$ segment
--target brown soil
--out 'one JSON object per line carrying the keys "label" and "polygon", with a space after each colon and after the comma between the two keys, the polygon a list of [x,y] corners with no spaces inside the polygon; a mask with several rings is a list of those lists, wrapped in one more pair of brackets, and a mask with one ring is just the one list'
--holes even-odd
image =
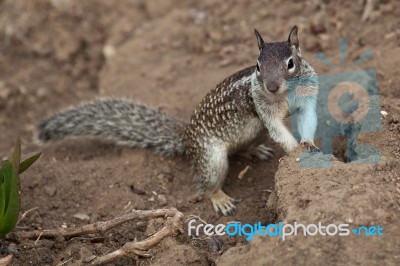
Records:
{"label": "brown soil", "polygon": [[[139,265],[206,265],[218,263],[222,265],[317,264],[398,264],[400,260],[398,223],[400,208],[400,129],[399,75],[397,69],[400,51],[399,26],[400,4],[396,1],[378,1],[367,22],[361,22],[364,1],[219,1],[106,1],[38,0],[34,1],[0,0],[0,156],[5,159],[10,153],[18,135],[22,140],[24,154],[42,149],[43,155],[37,163],[22,176],[22,213],[35,207],[19,224],[16,230],[46,229],[64,226],[70,227],[113,218],[135,209],[175,207],[187,215],[195,215],[210,223],[224,223],[235,220],[247,223],[285,221],[340,223],[348,221],[355,225],[379,224],[385,228],[384,237],[310,238],[299,237],[283,242],[275,238],[257,238],[248,243],[241,237],[223,237],[223,247],[218,253],[209,249],[216,239],[190,239],[186,234],[165,240],[151,251],[154,256],[138,261]],[[196,202],[193,197],[190,166],[184,159],[158,157],[147,151],[129,149],[94,140],[71,140],[53,143],[45,147],[36,146],[31,140],[37,122],[62,108],[101,96],[115,96],[136,99],[160,108],[183,119],[188,119],[194,107],[214,85],[228,75],[254,62],[258,52],[252,28],[258,28],[267,41],[286,39],[290,26],[299,25],[302,52],[320,74],[335,72],[315,59],[314,53],[321,50],[336,63],[340,62],[338,40],[341,36],[348,40],[348,60],[352,62],[364,51],[371,49],[375,56],[360,65],[345,70],[373,68],[377,70],[381,107],[390,114],[383,120],[383,131],[360,136],[360,141],[378,148],[384,156],[378,165],[349,165],[337,160],[332,169],[302,169],[297,166],[295,154],[286,157],[277,145],[270,143],[277,155],[268,162],[250,161],[232,157],[230,172],[224,188],[230,196],[243,199],[234,217],[217,217],[208,201]],[[136,222],[126,224],[95,238],[91,236],[69,239],[26,241],[16,244],[7,240],[1,243],[16,254],[11,265],[68,265],[83,256],[105,254],[118,248],[128,241],[145,239],[159,224],[152,222]],[[236,177],[248,164],[252,167],[241,180]],[[116,260],[115,265],[132,265],[132,259]],[[73,216],[78,213],[88,214],[89,220],[81,221]],[[344,150],[339,140],[334,151]]]}

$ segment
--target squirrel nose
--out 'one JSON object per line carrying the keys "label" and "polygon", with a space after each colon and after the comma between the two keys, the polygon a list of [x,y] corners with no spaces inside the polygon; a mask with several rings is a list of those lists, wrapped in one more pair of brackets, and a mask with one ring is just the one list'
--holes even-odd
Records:
{"label": "squirrel nose", "polygon": [[279,86],[278,83],[274,82],[267,82],[267,88],[270,92],[275,93],[279,90]]}

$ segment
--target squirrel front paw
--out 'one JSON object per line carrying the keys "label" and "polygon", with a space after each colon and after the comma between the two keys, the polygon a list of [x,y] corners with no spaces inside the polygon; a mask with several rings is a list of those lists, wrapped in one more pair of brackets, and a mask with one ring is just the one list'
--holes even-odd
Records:
{"label": "squirrel front paw", "polygon": [[300,143],[301,147],[306,150],[312,152],[320,152],[320,149],[312,143],[310,142],[305,141]]}

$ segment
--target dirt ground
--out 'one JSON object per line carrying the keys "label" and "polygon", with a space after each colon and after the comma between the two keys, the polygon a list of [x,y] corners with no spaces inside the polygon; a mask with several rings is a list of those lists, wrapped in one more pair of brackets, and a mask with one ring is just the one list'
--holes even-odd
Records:
{"label": "dirt ground", "polygon": [[[40,150],[43,154],[39,161],[21,177],[22,212],[35,208],[18,225],[17,230],[48,229],[63,226],[72,227],[113,218],[135,209],[177,208],[185,214],[198,216],[209,223],[225,223],[236,220],[245,223],[286,221],[340,223],[347,222],[354,225],[381,225],[386,229],[383,237],[364,237],[294,238],[284,242],[276,238],[257,238],[248,243],[241,237],[222,237],[222,249],[214,250],[215,239],[192,239],[186,234],[167,239],[151,250],[153,257],[136,260],[137,265],[244,265],[288,265],[292,264],[327,265],[400,265],[400,234],[398,230],[400,214],[400,97],[398,67],[400,56],[400,2],[377,0],[368,20],[361,22],[365,1],[210,1],[149,0],[145,1],[0,0],[0,158],[8,158],[18,135],[22,140],[24,154]],[[96,140],[66,140],[41,147],[32,142],[36,124],[42,119],[68,106],[102,96],[115,96],[135,99],[160,108],[183,119],[188,119],[195,106],[209,90],[225,77],[246,66],[254,64],[258,53],[253,28],[257,28],[267,41],[286,40],[291,25],[299,25],[299,37],[303,55],[320,74],[362,69],[374,69],[377,73],[381,109],[389,113],[382,119],[383,129],[378,132],[360,135],[359,141],[377,147],[383,156],[377,165],[364,164],[358,165],[344,163],[343,141],[335,140],[334,153],[337,157],[331,169],[305,169],[297,166],[297,153],[288,156],[274,143],[267,143],[276,150],[276,156],[267,162],[251,161],[235,157],[230,160],[231,169],[224,188],[231,197],[243,199],[234,217],[217,217],[208,201],[194,201],[190,165],[184,159],[159,157],[147,151],[124,148]],[[120,226],[102,235],[64,239],[44,239],[15,243],[7,239],[0,243],[15,254],[11,265],[68,265],[84,256],[106,254],[135,239],[144,239],[158,227],[157,223],[137,221]],[[316,59],[315,52],[322,52],[336,64],[340,65],[339,38],[348,40],[348,65],[333,70]],[[357,66],[351,64],[369,48],[374,56]],[[129,259],[121,259],[111,265],[128,265],[136,263]],[[238,175],[248,164],[251,168],[241,180]],[[84,219],[77,219],[75,214],[83,214]]]}

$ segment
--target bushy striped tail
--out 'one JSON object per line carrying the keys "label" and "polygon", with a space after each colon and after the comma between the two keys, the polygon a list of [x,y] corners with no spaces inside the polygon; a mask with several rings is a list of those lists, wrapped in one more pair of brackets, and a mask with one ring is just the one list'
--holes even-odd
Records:
{"label": "bushy striped tail", "polygon": [[70,137],[91,136],[114,141],[118,144],[131,147],[144,148],[152,149],[156,153],[162,155],[184,155],[186,148],[183,136],[186,124],[183,122],[167,114],[140,104],[127,100],[111,98],[104,99],[88,102],[76,107],[71,108],[57,114],[42,122],[38,126],[38,139],[42,142],[46,142],[54,140],[58,140]]}

